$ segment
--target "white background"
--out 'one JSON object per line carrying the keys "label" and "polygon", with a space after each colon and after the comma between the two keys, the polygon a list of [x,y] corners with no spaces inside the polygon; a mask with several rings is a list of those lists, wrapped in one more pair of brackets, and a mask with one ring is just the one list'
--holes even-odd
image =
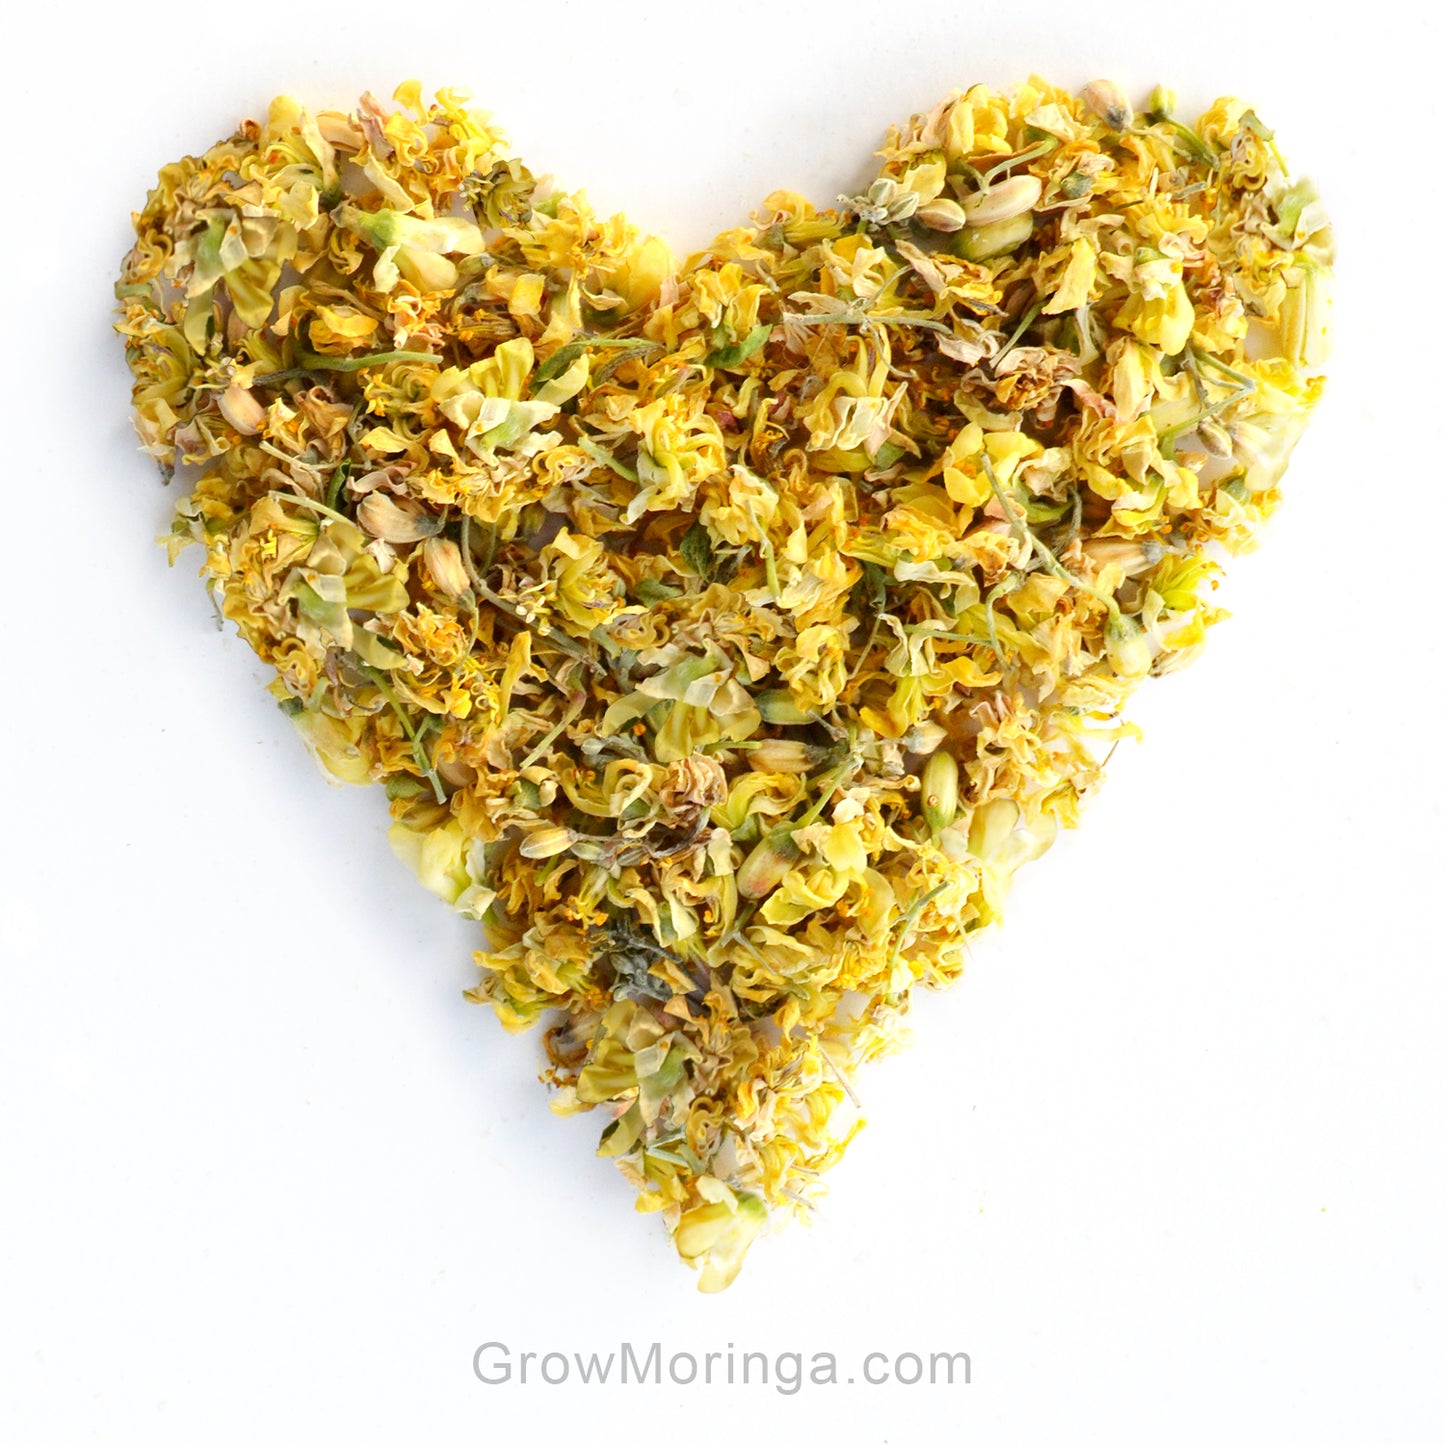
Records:
{"label": "white background", "polygon": [[[850,1442],[1420,1442],[1442,1438],[1441,785],[1440,122],[1428,105],[1442,48],[1440,21],[1397,8],[1169,7],[1046,5],[386,5],[349,0],[302,21],[295,6],[32,7],[9,22],[3,259],[4,549],[0,556],[6,816],[0,938],[0,1433],[15,1441],[744,1441],[762,1437]],[[111,281],[157,166],[224,136],[281,90],[336,106],[409,77],[466,87],[505,124],[525,159],[689,250],[785,184],[825,203],[865,179],[885,126],[979,78],[1003,85],[1033,70],[1071,86],[1109,74],[1141,100],[1157,79],[1176,84],[1194,114],[1220,91],[1249,98],[1332,207],[1341,251],[1333,384],[1287,478],[1287,504],[1221,594],[1234,613],[1193,671],[1148,685],[1135,708],[1148,740],[1121,748],[1083,828],[1025,873],[1008,924],[955,990],[916,1007],[917,1048],[862,1078],[870,1125],[837,1171],[817,1224],[760,1241],[732,1290],[706,1298],[594,1146],[598,1122],[549,1116],[535,1038],[509,1038],[462,994],[474,937],[389,856],[380,796],[330,788],[312,770],[242,644],[217,633],[191,557],[170,572],[154,543],[174,504],[130,436],[121,344],[108,333]],[[845,1379],[868,1351],[969,1351],[969,1387],[559,1389],[479,1384],[471,1353],[490,1339],[521,1350],[834,1351]]]}

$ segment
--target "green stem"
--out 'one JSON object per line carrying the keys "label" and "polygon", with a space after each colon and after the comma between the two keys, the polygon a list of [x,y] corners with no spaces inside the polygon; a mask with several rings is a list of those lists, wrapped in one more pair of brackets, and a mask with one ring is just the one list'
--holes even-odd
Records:
{"label": "green stem", "polygon": [[616,338],[585,336],[577,337],[561,346],[538,367],[532,378],[531,386],[533,390],[560,375],[580,356],[593,349],[626,350],[645,350],[651,348],[658,348],[658,344],[645,338]]}
{"label": "green stem", "polygon": [[331,357],[304,351],[297,352],[298,364],[290,368],[256,377],[252,386],[271,386],[289,380],[302,378],[319,371],[352,372],[391,362],[414,362],[439,363],[442,359],[433,354],[400,350],[349,357]]}
{"label": "green stem", "polygon": [[988,182],[983,173],[978,170],[972,163],[965,161],[960,163],[960,170],[974,181],[976,187],[981,191],[987,190]]}
{"label": "green stem", "polygon": [[775,550],[766,530],[758,521],[750,500],[744,509],[759,538],[759,550],[763,558],[768,588],[775,603],[780,600],[781,587],[776,564]]}
{"label": "green stem", "polygon": [[329,508],[335,509],[341,490],[349,476],[351,469],[350,459],[345,459],[336,467],[327,491],[326,504]]}
{"label": "green stem", "polygon": [[1258,389],[1253,379],[1206,351],[1195,352],[1191,347],[1188,353],[1189,370],[1202,403],[1207,396],[1195,362],[1207,362],[1236,383],[1236,388],[1223,398],[1203,406],[1199,412],[1159,433],[1156,439],[1162,455],[1172,459],[1173,451],[1172,444],[1177,437],[1193,430],[1202,422],[1211,418],[1226,409],[1245,396],[1252,394]]}
{"label": "green stem", "polygon": [[902,916],[899,932],[892,950],[890,967],[897,962],[908,934],[924,908],[948,887],[948,883],[941,883],[926,892],[913,902]]}
{"label": "green stem", "polygon": [[576,445],[594,460],[607,467],[626,480],[636,485],[640,480],[637,472],[618,459],[609,451],[588,436],[583,435],[578,437]]}
{"label": "green stem", "polygon": [[523,771],[541,757],[556,739],[579,715],[586,700],[585,694],[579,694],[557,724],[546,733],[517,766],[517,772]]}
{"label": "green stem", "polygon": [[1002,171],[1052,152],[1059,146],[1059,141],[1051,136],[1022,152],[1012,156],[1005,157],[979,176],[982,190],[987,191],[995,176]]}
{"label": "green stem", "polygon": [[756,951],[747,940],[743,931],[752,920],[757,911],[758,905],[756,901],[749,899],[739,910],[730,929],[712,945],[712,949],[723,949],[735,942],[741,943],[757,956]]}
{"label": "green stem", "polygon": [[820,780],[825,785],[817,800],[799,820],[792,824],[794,830],[808,826],[815,822],[845,779],[857,768],[858,759],[851,757],[844,763],[824,774]]}
{"label": "green stem", "polygon": [[1040,296],[1027,310],[1013,332],[1000,350],[989,362],[990,368],[996,368],[999,362],[1007,355],[1038,316],[1047,298]]}
{"label": "green stem", "polygon": [[782,317],[783,321],[805,326],[818,325],[863,325],[871,322],[878,325],[909,326],[952,335],[952,327],[920,313],[902,312],[891,315],[880,315],[857,308],[848,309],[822,314],[785,312]]}
{"label": "green stem", "polygon": [[[961,632],[935,632],[929,634],[931,639],[941,641],[957,641],[977,646],[993,646],[989,638]],[[997,588],[991,590],[989,596],[992,597]]]}
{"label": "green stem", "polygon": [[[461,521],[460,536],[460,549],[463,559],[464,567],[475,586],[479,587],[483,586],[476,567],[471,541],[473,520],[469,514],[463,513]],[[495,558],[497,543],[496,528],[489,528],[487,534],[487,551],[481,565],[481,573],[489,571]]]}
{"label": "green stem", "polygon": [[1218,154],[1204,142],[1202,138],[1190,127],[1170,117],[1168,123],[1173,126],[1177,134],[1184,142],[1184,150],[1197,160],[1213,169],[1217,169],[1219,160]]}
{"label": "green stem", "polygon": [[1157,434],[1156,441],[1162,454],[1167,458],[1172,458],[1172,443],[1177,437],[1193,430],[1202,422],[1211,418],[1224,410],[1248,393],[1241,388],[1219,400],[1206,406],[1192,416]]}
{"label": "green stem", "polygon": [[1232,367],[1213,354],[1207,351],[1191,352],[1196,360],[1207,362],[1236,382],[1242,391],[1253,392],[1258,388],[1254,379]]}
{"label": "green stem", "polygon": [[1117,601],[1087,584],[1064,568],[1051,551],[1022,519],[1015,515],[1001,487],[985,449],[982,455],[985,470],[991,487],[1015,535],[1029,554],[1036,555],[1050,573],[1066,584],[1094,598],[1107,608],[1112,619],[1119,616]]}
{"label": "green stem", "polygon": [[[479,595],[486,589],[476,565],[472,550],[471,537],[472,519],[469,514],[463,513],[460,529],[460,545],[459,549],[465,571],[474,588]],[[489,569],[491,560],[490,555],[485,566]]]}
{"label": "green stem", "polygon": [[552,646],[564,654],[581,662],[596,675],[603,675],[606,670],[579,642],[553,628],[544,633],[540,631],[515,607],[484,584],[479,583],[472,578],[480,596],[525,627],[543,644]]}
{"label": "green stem", "polygon": [[847,1076],[829,1054],[825,1044],[820,1040],[816,1040],[816,1046],[820,1055],[853,1105],[861,1110],[862,1106],[859,1097],[852,1086]]}
{"label": "green stem", "polygon": [[381,672],[370,664],[360,663],[360,669],[374,684],[391,707],[412,746],[413,755],[421,774],[431,785],[435,799],[440,804],[445,804],[447,800],[446,792],[427,754],[419,733],[413,726],[395,693]]}
{"label": "green stem", "polygon": [[1071,515],[1068,532],[1069,542],[1073,541],[1079,536],[1082,520],[1082,498],[1081,493],[1076,486],[1072,494],[1071,507]]}
{"label": "green stem", "polygon": [[872,649],[880,629],[882,612],[875,612],[871,629],[866,642],[848,678],[848,684],[852,683],[860,673]]}
{"label": "green stem", "polygon": [[984,600],[985,610],[985,619],[988,632],[988,644],[992,649],[1000,662],[1004,662],[1004,653],[997,632],[994,606],[999,596],[1006,595],[1005,581],[1001,581],[991,589]]}
{"label": "green stem", "polygon": [[278,501],[292,503],[304,507],[351,526],[357,525],[351,519],[329,506],[298,494],[273,490],[267,493],[269,497]]}
{"label": "green stem", "polygon": [[484,582],[476,567],[471,548],[471,517],[464,514],[462,522],[460,551],[464,568],[479,598],[484,598],[500,611],[517,621],[541,641],[580,661],[595,674],[602,675],[605,669],[581,644],[554,629],[544,634],[538,631],[519,609],[501,597]]}

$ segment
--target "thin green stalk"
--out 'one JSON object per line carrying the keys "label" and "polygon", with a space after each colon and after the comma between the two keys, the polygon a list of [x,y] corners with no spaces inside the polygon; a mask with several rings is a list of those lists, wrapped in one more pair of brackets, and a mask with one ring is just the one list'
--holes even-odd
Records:
{"label": "thin green stalk", "polygon": [[775,548],[765,528],[759,523],[750,500],[745,507],[748,518],[759,538],[759,550],[764,561],[766,581],[774,602],[779,602],[781,594],[781,587],[776,562]]}
{"label": "thin green stalk", "polygon": [[348,373],[392,362],[411,362],[440,363],[442,359],[430,353],[397,350],[350,357],[331,357],[304,351],[297,352],[298,364],[287,369],[262,375],[253,379],[253,386],[273,386],[289,380],[299,379],[315,373],[328,371]]}
{"label": "thin green stalk", "polygon": [[[949,631],[951,632],[935,632],[930,634],[931,639],[939,641],[957,641],[979,646],[993,646],[991,640],[986,637],[981,637],[974,634]],[[993,591],[1000,590],[996,588],[988,595],[993,596]]]}
{"label": "thin green stalk", "polygon": [[1038,316],[1047,298],[1040,296],[1027,310],[1013,332],[998,353],[989,360],[990,368],[996,368],[998,364],[1013,348],[1027,329]]}
{"label": "thin green stalk", "polygon": [[545,633],[539,632],[517,607],[503,599],[484,582],[475,564],[471,548],[471,517],[464,515],[462,522],[460,551],[464,569],[478,597],[484,598],[500,611],[517,621],[545,643],[580,661],[596,675],[602,675],[606,669],[579,643],[554,628]]}
{"label": "thin green stalk", "polygon": [[350,474],[351,464],[349,459],[344,459],[335,469],[328,487],[326,498],[326,505],[330,508],[335,509],[342,488],[345,484]]}
{"label": "thin green stalk", "polygon": [[994,606],[999,597],[1008,593],[1004,581],[1000,581],[989,592],[984,600],[985,610],[985,620],[989,636],[988,643],[1000,661],[1004,661],[1004,653],[997,632]]}
{"label": "thin green stalk", "polygon": [[859,675],[873,647],[880,629],[882,612],[875,612],[872,626],[869,635],[856,663],[850,673],[847,681],[850,685]]}
{"label": "thin green stalk", "polygon": [[380,670],[367,663],[360,663],[360,669],[374,684],[391,707],[412,746],[413,755],[421,774],[431,785],[435,799],[440,804],[446,804],[447,796],[444,787],[426,751],[420,735],[414,727],[391,687]]}
{"label": "thin green stalk", "polygon": [[820,1055],[853,1105],[861,1110],[861,1101],[844,1072],[828,1053],[826,1045],[819,1039],[816,1046]]}
{"label": "thin green stalk", "polygon": [[825,784],[817,800],[793,826],[795,830],[808,826],[815,822],[843,782],[857,767],[859,759],[850,756],[844,763],[822,775],[820,781]]}
{"label": "thin green stalk", "polygon": [[524,771],[540,758],[557,738],[579,715],[586,701],[586,694],[578,694],[557,724],[546,733],[517,766],[517,772]]}
{"label": "thin green stalk", "polygon": [[472,520],[469,514],[464,513],[461,520],[460,531],[460,545],[459,549],[464,569],[475,590],[480,594],[484,586],[472,555],[471,540],[471,532]]}
{"label": "thin green stalk", "polygon": [[1167,123],[1173,126],[1178,137],[1183,140],[1185,152],[1211,169],[1217,169],[1219,164],[1219,155],[1203,141],[1201,137],[1192,128],[1169,116]]}
{"label": "thin green stalk", "polygon": [[543,644],[552,646],[564,654],[581,662],[596,675],[603,675],[606,670],[600,662],[588,652],[582,644],[553,628],[544,633],[540,631],[515,607],[485,585],[472,578],[479,594],[494,606],[523,625]]}
{"label": "thin green stalk", "polygon": [[299,505],[351,526],[355,526],[354,522],[343,514],[324,504],[298,494],[272,490],[267,495],[278,501]]}
{"label": "thin green stalk", "polygon": [[588,436],[583,435],[578,437],[576,445],[594,460],[607,467],[626,480],[634,484],[640,483],[638,473]]}
{"label": "thin green stalk", "polygon": [[986,451],[982,455],[985,469],[990,485],[1015,535],[1029,554],[1036,555],[1050,573],[1068,585],[1093,597],[1108,609],[1111,616],[1117,618],[1120,612],[1114,598],[1103,593],[1076,577],[1061,565],[1052,552],[1022,519],[1016,516],[999,483]]}
{"label": "thin green stalk", "polygon": [[994,179],[1000,172],[1052,152],[1059,146],[1058,140],[1051,136],[1022,152],[1012,156],[1008,155],[980,175],[981,189],[986,192]]}
{"label": "thin green stalk", "polygon": [[1201,423],[1220,413],[1248,393],[1242,389],[1237,389],[1219,400],[1204,407],[1197,413],[1157,434],[1156,441],[1163,456],[1172,457],[1172,444],[1176,438],[1193,430]]}
{"label": "thin green stalk", "polygon": [[805,326],[820,325],[864,325],[870,323],[887,326],[910,326],[952,335],[952,327],[922,313],[902,312],[890,315],[880,315],[854,307],[823,314],[784,312],[783,321]]}
{"label": "thin green stalk", "polygon": [[898,933],[891,952],[890,967],[898,961],[908,934],[926,906],[944,891],[949,885],[942,882],[926,892],[913,902],[902,916]]}
{"label": "thin green stalk", "polygon": [[1232,367],[1210,352],[1206,351],[1191,352],[1196,360],[1207,362],[1236,382],[1241,390],[1251,393],[1258,389],[1254,379]]}
{"label": "thin green stalk", "polygon": [[1255,393],[1257,385],[1253,379],[1206,351],[1196,352],[1191,348],[1187,354],[1187,363],[1200,401],[1204,402],[1207,395],[1202,378],[1198,374],[1196,362],[1207,362],[1236,383],[1235,389],[1219,400],[1203,405],[1199,412],[1159,433],[1156,439],[1162,454],[1167,457],[1172,456],[1172,444],[1177,437],[1193,430],[1201,423],[1225,410],[1243,397]]}
{"label": "thin green stalk", "polygon": [[592,350],[644,350],[658,347],[658,343],[642,338],[614,338],[590,336],[577,337],[560,347],[539,366],[533,376],[531,385],[534,390],[562,373],[580,356]]}

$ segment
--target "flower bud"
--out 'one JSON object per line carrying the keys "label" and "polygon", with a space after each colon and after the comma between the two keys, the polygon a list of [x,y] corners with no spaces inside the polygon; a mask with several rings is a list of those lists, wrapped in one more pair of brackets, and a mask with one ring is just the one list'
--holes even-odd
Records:
{"label": "flower bud", "polygon": [[1137,618],[1123,613],[1112,614],[1105,628],[1106,653],[1116,673],[1122,677],[1138,677],[1148,672],[1152,659],[1148,638]]}
{"label": "flower bud", "polygon": [[1033,232],[1034,219],[1031,212],[1026,212],[1008,219],[985,226],[969,226],[957,234],[953,246],[955,253],[964,259],[977,262],[1010,252],[1027,240]]}
{"label": "flower bud", "polygon": [[460,598],[470,591],[470,583],[459,547],[452,540],[438,536],[426,538],[423,547],[423,558],[428,573],[438,589],[452,599]]}
{"label": "flower bud", "polygon": [[1011,834],[1021,815],[1021,809],[1011,798],[994,798],[976,808],[970,821],[968,840],[969,851],[978,859],[987,860],[1000,848],[1007,837]]}
{"label": "flower bud", "polygon": [[1104,121],[1109,128],[1115,131],[1124,131],[1132,124],[1133,114],[1131,104],[1116,84],[1106,80],[1095,80],[1086,85],[1080,93],[1080,97],[1089,111]]}
{"label": "flower bud", "polygon": [[1081,545],[1096,570],[1115,564],[1126,577],[1136,576],[1153,566],[1163,557],[1164,549],[1156,539],[1148,538],[1141,540],[1122,538],[1091,538]]}
{"label": "flower bud", "polygon": [[771,773],[808,773],[827,756],[828,749],[814,745],[786,739],[766,739],[746,751],[749,768],[755,771]]}
{"label": "flower bud", "polygon": [[764,720],[773,726],[797,726],[806,724],[814,720],[812,715],[798,708],[789,689],[785,688],[768,689],[758,695],[754,700]]}
{"label": "flower bud", "polygon": [[248,388],[233,382],[222,394],[219,401],[219,408],[226,421],[239,433],[246,436],[258,434],[264,429],[266,411]]}
{"label": "flower bud", "polygon": [[414,542],[436,535],[444,525],[443,519],[417,504],[410,502],[397,502],[383,492],[371,492],[366,495],[357,507],[356,515],[361,524],[371,535],[392,543]]}
{"label": "flower bud", "polygon": [[955,232],[963,228],[967,220],[963,207],[956,202],[947,198],[939,197],[920,206],[914,218],[929,229],[945,232]]}
{"label": "flower bud", "polygon": [[904,734],[900,741],[904,751],[920,755],[932,754],[942,743],[948,735],[945,729],[935,722],[923,721],[912,726]]}
{"label": "flower bud", "polygon": [[959,772],[957,762],[952,753],[941,748],[933,753],[923,771],[921,782],[924,818],[935,835],[954,821],[957,812]]}
{"label": "flower bud", "polygon": [[1042,195],[1042,181],[1036,176],[1026,173],[993,184],[985,191],[975,192],[964,200],[961,207],[969,225],[981,228],[1014,218],[1032,210]]}
{"label": "flower bud", "polygon": [[1226,429],[1213,419],[1208,419],[1196,425],[1196,433],[1205,451],[1216,458],[1227,459],[1233,455],[1233,444]]}
{"label": "flower bud", "polygon": [[567,850],[574,841],[572,830],[558,826],[545,826],[530,832],[522,842],[519,849],[521,856],[532,859],[543,859],[555,856]]}
{"label": "flower bud", "polygon": [[1148,106],[1149,114],[1156,119],[1168,119],[1178,107],[1178,96],[1175,91],[1162,85],[1158,85],[1151,94]]}
{"label": "flower bud", "polygon": [[764,897],[777,887],[799,857],[800,849],[792,842],[792,826],[785,824],[775,828],[754,847],[737,872],[735,880],[738,893],[743,897],[757,899]]}

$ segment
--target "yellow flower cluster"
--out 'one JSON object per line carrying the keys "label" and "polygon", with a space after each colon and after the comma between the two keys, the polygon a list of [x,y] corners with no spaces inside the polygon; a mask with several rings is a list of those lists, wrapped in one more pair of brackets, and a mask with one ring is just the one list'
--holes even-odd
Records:
{"label": "yellow flower cluster", "polygon": [[1075,820],[1135,685],[1191,659],[1213,620],[1214,552],[1250,541],[1318,391],[1332,237],[1317,197],[1285,174],[1270,132],[1237,100],[1220,100],[1191,128],[1158,91],[1141,114],[1103,81],[1073,96],[1033,79],[1003,95],[975,85],[890,135],[869,189],[821,212],[789,192],[679,267],[662,243],[533,178],[490,124],[449,91],[310,116],[289,98],[203,155],[164,167],[117,287],[141,440],[166,473],[185,479],[171,546],[199,543],[221,611],[277,673],[271,688],[332,775],[385,786],[396,848],[430,888],[482,926],[480,1000],[513,1029],[544,1021],[556,1109],[603,1109],[602,1143],[708,1288],[724,1287],[767,1220],[808,1206],[857,1127],[848,1075],[898,1043],[912,988],[956,979],[970,935],[997,919],[1011,875]]}

